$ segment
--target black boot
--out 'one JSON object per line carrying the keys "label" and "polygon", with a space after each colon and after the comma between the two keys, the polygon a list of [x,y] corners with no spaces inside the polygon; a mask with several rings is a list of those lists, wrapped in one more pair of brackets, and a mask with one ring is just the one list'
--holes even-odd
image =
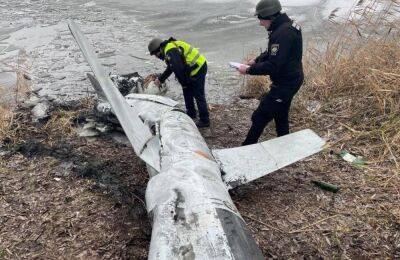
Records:
{"label": "black boot", "polygon": [[210,122],[208,121],[204,121],[200,120],[196,122],[196,126],[199,128],[205,128],[210,127]]}

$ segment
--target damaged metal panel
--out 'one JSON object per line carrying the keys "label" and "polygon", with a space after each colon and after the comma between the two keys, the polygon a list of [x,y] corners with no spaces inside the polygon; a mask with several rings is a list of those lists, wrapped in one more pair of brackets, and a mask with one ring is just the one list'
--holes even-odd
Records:
{"label": "damaged metal panel", "polygon": [[223,179],[229,189],[254,180],[316,153],[322,150],[326,142],[322,139],[310,129],[306,129],[298,132],[287,135],[264,142],[251,145],[227,149],[219,149],[211,151],[218,162],[223,172]]}
{"label": "damaged metal panel", "polygon": [[93,87],[94,88],[97,95],[101,100],[106,101],[107,99],[101,87],[99,82],[97,80],[92,74],[88,73],[86,74]]}
{"label": "damaged metal panel", "polygon": [[128,105],[125,99],[108,76],[104,71],[101,65],[98,61],[92,49],[89,45],[86,39],[78,27],[73,21],[69,21],[69,26],[70,30],[78,44],[81,50],[93,71],[100,86],[109,103],[110,103],[120,123],[138,156],[156,170],[160,169],[159,147],[155,146],[156,142],[148,143],[153,137],[149,129],[142,121],[139,117],[138,112],[135,108]]}
{"label": "damaged metal panel", "polygon": [[[154,128],[160,119],[160,116],[167,111],[177,108],[173,107],[178,104],[172,100],[168,98],[156,99],[158,98],[146,98],[138,94],[130,94],[128,99],[127,97],[127,103],[132,107],[137,108],[139,118],[149,127],[149,129],[155,130]],[[109,122],[118,123],[115,117],[115,114],[111,106],[108,102],[101,102],[96,105],[96,110],[99,114],[98,116]],[[135,95],[139,95],[140,96],[136,99]]]}
{"label": "damaged metal panel", "polygon": [[[192,119],[184,113],[175,108],[178,103],[166,97],[137,94],[129,94],[124,98],[110,78],[104,72],[82,34],[74,23],[70,22],[70,28],[94,72],[96,77],[89,77],[99,95],[109,101],[98,104],[97,110],[106,115],[115,114],[132,144],[136,154],[147,163],[150,179],[146,192],[146,206],[153,223],[152,236],[149,255],[149,259],[265,259],[232,201],[227,189],[248,182],[320,151],[325,142],[310,130],[306,130],[258,144],[230,149],[215,150],[211,152]],[[162,93],[153,87],[151,91]]]}
{"label": "damaged metal panel", "polygon": [[204,140],[192,120],[184,113],[172,110],[163,114],[160,120],[161,158],[161,172],[150,179],[146,192],[146,204],[153,221],[153,229],[149,255],[149,259],[264,259],[256,243],[246,228],[245,224],[232,201],[224,183],[221,178],[220,170]]}
{"label": "damaged metal panel", "polygon": [[129,105],[137,108],[139,116],[145,124],[149,126],[152,130],[159,121],[161,116],[161,115],[167,111],[174,109],[179,103],[167,97],[158,96],[154,95],[140,94],[130,94],[125,97]]}
{"label": "damaged metal panel", "polygon": [[252,237],[251,231],[246,227],[245,223],[242,218],[235,214],[230,211],[225,210],[218,207],[216,210],[221,223],[228,240],[232,253],[235,257],[235,259],[264,259],[261,254],[260,250],[257,245],[253,239],[248,239]]}
{"label": "damaged metal panel", "polygon": [[173,107],[177,106],[179,104],[177,101],[173,100],[170,98],[162,96],[149,94],[129,94],[124,97],[128,100],[128,104],[131,99],[137,100],[150,101],[168,106]]}

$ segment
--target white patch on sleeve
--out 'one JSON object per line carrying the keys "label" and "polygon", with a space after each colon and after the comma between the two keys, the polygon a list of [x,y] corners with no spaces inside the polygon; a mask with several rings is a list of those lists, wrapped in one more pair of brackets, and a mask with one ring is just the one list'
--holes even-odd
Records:
{"label": "white patch on sleeve", "polygon": [[279,50],[279,44],[272,44],[271,47],[271,55],[276,56]]}

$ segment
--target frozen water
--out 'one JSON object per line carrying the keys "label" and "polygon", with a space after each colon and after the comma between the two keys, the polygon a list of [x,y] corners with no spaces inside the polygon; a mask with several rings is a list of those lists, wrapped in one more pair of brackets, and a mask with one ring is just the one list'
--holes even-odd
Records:
{"label": "frozen water", "polygon": [[[44,88],[40,93],[62,100],[81,98],[94,92],[85,76],[90,70],[66,26],[66,19],[73,19],[77,21],[98,54],[101,63],[108,66],[103,68],[108,72],[121,74],[136,71],[143,75],[162,71],[165,67],[164,63],[147,54],[147,43],[154,36],[165,38],[172,36],[185,40],[199,48],[208,60],[209,70],[207,81],[207,94],[210,102],[226,102],[236,95],[243,78],[227,66],[228,61],[241,61],[248,53],[265,49],[267,42],[267,35],[264,29],[258,25],[258,20],[253,16],[255,4],[258,0],[162,0],[97,0],[45,1],[36,1],[22,0],[17,2],[9,0],[1,2],[5,8],[0,9],[1,20],[0,25],[0,60],[4,61],[17,56],[20,48],[25,49],[32,60],[31,75],[35,86]],[[355,0],[281,0],[285,11],[293,18],[302,25],[305,41],[318,35],[332,10],[339,7],[339,14],[345,14],[354,4]],[[171,97],[181,100],[181,88],[171,76]]]}
{"label": "frozen water", "polygon": [[0,72],[0,89],[1,91],[1,87],[11,88],[12,87],[17,83],[17,76],[15,72]]}
{"label": "frozen water", "polygon": [[11,45],[15,45],[19,48],[24,49],[28,51],[31,51],[40,46],[48,45],[56,36],[56,30],[64,27],[66,25],[58,24],[58,25],[43,27],[39,25],[30,28],[28,27],[17,31],[11,34],[9,38],[3,41]]}
{"label": "frozen water", "polygon": [[[311,6],[321,4],[319,3],[323,1],[317,0],[281,0],[282,7],[283,6],[288,6],[292,7],[299,6]],[[255,4],[256,4],[260,1],[258,0],[248,0]]]}

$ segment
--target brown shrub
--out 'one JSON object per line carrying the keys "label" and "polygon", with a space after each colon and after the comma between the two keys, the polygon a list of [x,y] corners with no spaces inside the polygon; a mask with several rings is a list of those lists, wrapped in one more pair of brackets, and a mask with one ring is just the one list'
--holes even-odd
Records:
{"label": "brown shrub", "polygon": [[[399,25],[400,19],[399,4],[393,0],[382,1],[371,0],[357,2],[346,18],[336,17],[337,8],[329,15],[331,23],[327,27],[325,31],[329,33],[325,38],[309,44],[304,56],[304,65],[306,78],[305,83],[297,97],[293,109],[293,113],[305,116],[304,111],[309,110],[317,117],[316,124],[325,118],[329,117],[331,121],[343,126],[348,130],[351,136],[347,139],[352,145],[363,148],[363,155],[378,161],[391,161],[399,171],[400,143],[400,29]],[[241,90],[241,97],[248,98],[257,98],[268,90],[269,83],[266,76],[259,77],[247,76]],[[255,53],[250,53],[245,61],[255,57]]]}
{"label": "brown shrub", "polygon": [[305,108],[310,101],[321,101],[321,113],[335,115],[337,121],[339,121],[349,129],[352,135],[352,143],[363,147],[366,146],[365,155],[380,160],[390,160],[399,168],[398,160],[400,153],[400,47],[399,18],[397,10],[398,5],[391,1],[382,2],[374,1],[366,1],[362,9],[358,5],[344,24],[332,23],[332,29],[338,37],[332,40],[317,43],[315,47],[310,47],[305,58],[305,64],[307,79],[298,101]]}
{"label": "brown shrub", "polygon": [[[246,75],[243,79],[243,83],[241,87],[239,92],[240,98],[245,99],[255,98],[259,99],[263,94],[267,92],[269,88],[270,82],[269,78],[264,76],[252,76]],[[249,61],[257,57],[257,53],[253,52],[249,54],[248,54],[246,58],[244,59],[244,63]]]}

